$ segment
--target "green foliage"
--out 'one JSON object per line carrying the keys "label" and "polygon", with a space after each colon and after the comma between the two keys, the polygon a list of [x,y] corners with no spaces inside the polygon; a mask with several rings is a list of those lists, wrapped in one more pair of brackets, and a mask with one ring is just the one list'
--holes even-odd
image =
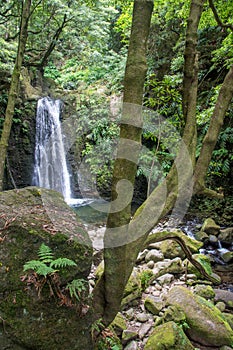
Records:
{"label": "green foliage", "polygon": [[43,243],[42,243],[38,251],[38,256],[41,262],[42,261],[44,263],[50,263],[54,260],[54,256],[50,247],[49,247]]}
{"label": "green foliage", "polygon": [[184,330],[184,331],[190,328],[190,327],[186,320],[181,320],[177,323],[178,325],[178,326]]}
{"label": "green foliage", "polygon": [[62,258],[54,259],[54,256],[51,250],[48,246],[43,243],[42,243],[38,251],[38,254],[39,260],[32,260],[25,263],[24,267],[24,271],[33,270],[36,274],[41,275],[45,277],[59,271],[58,268],[60,269],[70,267],[77,266],[75,262],[67,258]]}
{"label": "green foliage", "polygon": [[176,76],[171,76],[165,75],[161,81],[157,80],[154,74],[147,79],[146,85],[146,96],[144,100],[144,105],[147,107],[152,109],[156,111],[163,117],[172,117],[173,121],[179,126],[180,121],[182,113],[181,104],[182,100],[181,91],[180,86],[181,88],[181,82],[180,77]]}
{"label": "green foliage", "polygon": [[[83,294],[87,289],[87,282],[83,279],[77,279],[73,280],[66,285],[63,289],[60,286],[59,273],[60,269],[67,269],[78,265],[72,260],[64,257],[64,258],[58,257],[60,258],[55,259],[51,248],[46,245],[42,243],[38,251],[39,260],[30,260],[24,264],[24,271],[29,271],[27,275],[22,277],[22,280],[27,282],[28,285],[33,284],[36,288],[38,292],[39,297],[44,286],[47,285],[49,286],[51,294],[56,296],[61,301],[61,305],[72,306],[73,304],[72,299],[79,303]],[[66,291],[68,291],[68,296],[66,295]]]}
{"label": "green foliage", "polygon": [[141,286],[142,286],[142,290],[144,290],[150,285],[151,279],[153,275],[153,272],[150,270],[145,270],[140,274]]}
{"label": "green foliage", "polygon": [[119,339],[110,331],[108,330],[102,332],[104,333],[98,342],[97,350],[121,350],[122,348],[122,346]]}
{"label": "green foliage", "polygon": [[75,299],[79,301],[82,295],[82,292],[85,292],[87,289],[87,281],[86,281],[83,279],[76,279],[78,280],[73,280],[69,283],[67,284],[66,289],[68,289],[69,293],[72,299],[74,297]]}
{"label": "green foliage", "polygon": [[[0,55],[0,70],[5,71],[12,73],[14,65],[15,58],[16,56],[17,44],[14,40],[14,42],[8,42],[0,35],[0,48],[1,46]],[[2,25],[0,25],[0,33],[1,35],[3,33],[4,29]]]}
{"label": "green foliage", "polygon": [[79,121],[77,130],[77,134],[82,136],[82,141],[78,141],[82,144],[82,165],[88,169],[88,175],[91,183],[97,183],[97,187],[101,189],[108,188],[111,181],[116,144],[119,134],[119,127],[116,121],[111,119],[108,101],[105,96],[100,97],[99,95],[94,93],[90,96],[84,94],[81,98],[81,103],[82,103],[77,112],[79,116]]}

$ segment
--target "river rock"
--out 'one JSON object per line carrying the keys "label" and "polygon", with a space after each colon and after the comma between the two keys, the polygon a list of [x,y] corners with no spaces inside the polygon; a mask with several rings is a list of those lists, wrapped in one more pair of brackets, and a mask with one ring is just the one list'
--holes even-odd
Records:
{"label": "river rock", "polygon": [[215,302],[222,301],[227,305],[230,306],[231,304],[233,308],[233,292],[226,290],[218,289],[214,289],[215,295],[215,299],[214,297]]}
{"label": "river rock", "polygon": [[134,292],[135,291],[141,291],[141,283],[140,272],[135,268],[134,268],[132,273],[129,279],[125,288],[124,295],[125,296],[126,296]]}
{"label": "river rock", "polygon": [[136,314],[136,320],[142,323],[146,322],[147,321],[148,321],[149,316],[145,312],[141,312],[141,313]]}
{"label": "river rock", "polygon": [[231,227],[224,229],[220,230],[220,234],[218,235],[218,239],[223,243],[231,245],[233,241],[233,227]]}
{"label": "river rock", "polygon": [[129,343],[125,348],[125,350],[138,350],[138,346],[136,341],[133,341]]}
{"label": "river rock", "polygon": [[195,233],[195,236],[197,240],[203,242],[207,242],[209,238],[207,233],[203,231],[199,231]]}
{"label": "river rock", "polygon": [[228,313],[224,313],[223,311],[223,314],[227,321],[233,330],[233,314]]}
{"label": "river rock", "polygon": [[61,350],[65,349],[81,350],[91,348],[91,341],[88,329],[90,322],[90,312],[81,318],[76,308],[61,306],[58,298],[52,297],[48,288],[44,288],[39,296],[33,283],[27,285],[21,277],[25,274],[22,268],[26,262],[38,258],[37,252],[43,242],[50,247],[55,257],[66,257],[76,262],[77,266],[63,273],[59,272],[62,285],[66,285],[69,281],[79,278],[86,278],[90,272],[92,260],[92,253],[91,242],[83,226],[74,212],[64,201],[62,196],[57,192],[33,187],[29,187],[24,189],[7,191],[0,193],[0,249],[0,306],[1,326],[0,333],[6,333],[11,340],[23,347],[37,350]]}
{"label": "river rock", "polygon": [[199,296],[193,294],[189,289],[184,287],[177,286],[172,288],[169,292],[167,300],[168,305],[174,305],[180,307],[186,315],[186,320],[189,326],[187,333],[190,339],[199,343],[203,345],[210,346],[219,346],[228,345],[230,346],[233,342],[233,332],[230,326],[221,313],[214,305],[207,301],[203,298]]}
{"label": "river rock", "polygon": [[118,313],[115,318],[111,324],[111,325],[113,328],[117,336],[121,335],[122,332],[127,329],[127,325],[124,317],[121,313]]}
{"label": "river rock", "polygon": [[163,261],[155,263],[153,270],[153,273],[156,278],[157,278],[167,273],[178,274],[180,274],[184,272],[184,267],[182,261],[179,257],[178,257],[171,260],[170,259],[166,259]]}
{"label": "river rock", "polygon": [[145,300],[144,305],[146,309],[154,315],[158,315],[160,311],[161,311],[164,306],[164,302],[160,298],[152,296],[148,296]]}
{"label": "river rock", "polygon": [[210,235],[218,235],[218,234],[220,230],[220,226],[216,224],[214,220],[211,218],[207,218],[204,222],[202,227],[201,230]]}
{"label": "river rock", "polygon": [[208,300],[210,299],[214,299],[215,295],[215,293],[213,289],[210,285],[203,285],[199,284],[194,287],[194,290],[195,294],[196,294]]}
{"label": "river rock", "polygon": [[142,324],[140,328],[139,329],[138,333],[139,339],[143,339],[145,337],[152,327],[152,322],[149,322]]}
{"label": "river rock", "polygon": [[160,249],[162,252],[164,256],[164,258],[168,259],[172,259],[178,257],[182,258],[182,260],[185,256],[185,254],[183,251],[181,247],[178,243],[173,240],[166,240],[162,242],[160,242]]}
{"label": "river rock", "polygon": [[144,348],[144,350],[159,350],[163,349],[172,350],[194,350],[195,348],[194,347],[189,340],[182,329],[174,322],[171,321],[158,326],[157,326],[153,332],[149,337],[147,342]]}
{"label": "river rock", "polygon": [[123,330],[122,337],[122,343],[125,344],[132,340],[136,339],[138,337],[138,333],[137,330],[133,329],[125,329],[127,330]]}
{"label": "river rock", "polygon": [[168,274],[165,274],[161,276],[158,278],[157,279],[158,282],[161,286],[168,285],[174,280],[174,278],[173,274],[172,274],[166,273]]}
{"label": "river rock", "polygon": [[[226,306],[224,302],[218,301],[220,302],[218,302],[214,305],[222,312],[224,312],[226,308]],[[229,321],[228,323],[230,324]]]}
{"label": "river rock", "polygon": [[152,261],[156,262],[161,261],[164,259],[163,253],[160,250],[154,249],[150,250],[149,251],[145,257],[145,261],[147,262]]}
{"label": "river rock", "polygon": [[231,263],[233,260],[233,251],[229,251],[225,250],[227,251],[223,251],[221,252],[220,250],[220,255],[222,259],[225,263]]}

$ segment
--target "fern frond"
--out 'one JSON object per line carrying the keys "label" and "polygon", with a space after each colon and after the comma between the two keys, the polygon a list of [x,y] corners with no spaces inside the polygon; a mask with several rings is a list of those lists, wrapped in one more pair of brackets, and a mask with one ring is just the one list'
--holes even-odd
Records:
{"label": "fern frond", "polygon": [[24,264],[24,271],[33,270],[37,275],[41,275],[45,277],[52,273],[56,272],[56,270],[47,265],[43,262],[38,260],[32,260]]}
{"label": "fern frond", "polygon": [[66,258],[59,258],[54,260],[50,263],[50,267],[60,268],[64,268],[73,266],[77,266],[77,265],[73,260]]}
{"label": "fern frond", "polygon": [[42,243],[38,251],[38,255],[40,260],[41,261],[45,263],[49,263],[53,261],[54,258],[51,248],[46,245],[43,243]]}
{"label": "fern frond", "polygon": [[47,266],[44,263],[38,260],[33,260],[26,262],[24,265],[24,269],[23,269],[24,271],[33,270],[34,270],[36,273],[38,269],[44,266]]}
{"label": "fern frond", "polygon": [[39,275],[43,275],[41,276],[47,277],[48,275],[52,275],[51,274],[56,272],[57,270],[54,269],[49,266],[48,266],[44,264],[42,265],[44,266],[40,266],[36,272]]}
{"label": "fern frond", "polygon": [[86,290],[87,288],[87,281],[83,279],[76,279],[78,280],[73,280],[69,283],[67,285],[66,289],[68,289],[70,294],[71,298],[74,297],[79,301],[80,299],[80,294],[81,292]]}

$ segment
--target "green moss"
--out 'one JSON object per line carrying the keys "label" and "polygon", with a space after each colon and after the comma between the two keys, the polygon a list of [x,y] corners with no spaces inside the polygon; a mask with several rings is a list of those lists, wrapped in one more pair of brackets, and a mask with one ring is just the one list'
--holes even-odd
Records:
{"label": "green moss", "polygon": [[162,350],[166,349],[175,350],[194,350],[194,348],[187,337],[186,336],[182,329],[173,322],[171,321],[157,327],[156,327],[154,331],[149,338],[144,348],[144,350]]}

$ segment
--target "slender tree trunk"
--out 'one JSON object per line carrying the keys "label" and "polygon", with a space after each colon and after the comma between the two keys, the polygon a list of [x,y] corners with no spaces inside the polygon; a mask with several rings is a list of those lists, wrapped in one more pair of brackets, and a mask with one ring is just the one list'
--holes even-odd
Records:
{"label": "slender tree trunk", "polygon": [[128,271],[127,244],[128,226],[131,216],[131,204],[138,157],[141,146],[142,118],[141,113],[141,108],[143,96],[145,78],[147,69],[146,56],[146,49],[147,39],[149,34],[150,22],[153,9],[153,0],[135,0],[134,3],[132,27],[126,67],[124,84],[123,115],[120,130],[120,139],[118,147],[118,152],[114,168],[112,188],[112,202],[107,222],[107,227],[105,235],[105,241],[104,258],[105,268],[104,273],[95,290],[94,296],[95,306],[98,313],[102,316],[104,324],[107,325],[112,322],[120,308],[123,292],[129,276]]}
{"label": "slender tree trunk", "polygon": [[25,50],[27,39],[27,34],[28,22],[30,14],[31,0],[24,0],[23,4],[20,27],[20,32],[19,36],[17,54],[13,72],[12,75],[7,105],[1,138],[0,143],[0,190],[4,189],[3,188],[4,173],[5,163],[8,145],[11,129],[14,112],[15,104],[18,96],[19,84],[20,73],[22,65]]}
{"label": "slender tree trunk", "polygon": [[183,97],[182,101],[183,109],[183,115],[185,123],[185,127],[183,136],[183,140],[188,148],[193,165],[195,165],[196,145],[197,140],[196,119],[196,106],[197,100],[198,78],[198,57],[197,48],[198,34],[197,34],[199,23],[201,17],[203,6],[206,0],[192,0],[190,10],[190,15],[188,19],[188,23],[186,35],[186,43],[184,56],[185,60],[184,70],[183,85]]}
{"label": "slender tree trunk", "polygon": [[210,163],[213,151],[216,145],[219,134],[224,121],[225,116],[230,104],[233,97],[233,65],[231,67],[225,78],[223,83],[220,89],[216,104],[213,113],[208,130],[203,141],[201,150],[200,155],[197,162],[195,172],[195,192],[206,195],[214,197],[219,196],[215,191],[205,188],[205,179],[209,164]]}
{"label": "slender tree trunk", "polygon": [[[189,203],[185,198],[191,198],[193,187],[193,170],[196,141],[196,120],[197,72],[197,31],[201,15],[203,8],[204,0],[193,0],[191,4],[186,37],[185,63],[183,87],[184,87],[184,100],[183,109],[185,122],[184,134],[177,157],[172,168],[164,182],[159,185],[151,194],[135,214],[131,221],[129,206],[116,214],[110,214],[108,220],[108,226],[106,231],[105,242],[107,246],[104,253],[105,269],[104,273],[96,287],[95,292],[95,302],[96,310],[103,318],[106,325],[110,323],[114,316],[120,308],[120,303],[123,293],[126,284],[134,266],[137,256],[149,233],[158,222],[160,218],[167,214],[176,204],[178,209],[185,212]],[[129,178],[127,176],[130,163],[119,159],[116,163],[116,168],[114,174],[117,180]],[[131,125],[127,126],[127,121],[123,124],[121,137],[129,138],[133,140],[139,140],[131,136],[134,130]],[[133,70],[131,84],[128,89],[135,89],[133,77],[134,71]],[[111,243],[116,244],[117,241],[119,247],[113,248],[108,248]],[[126,88],[125,103],[134,100],[128,99],[127,89]],[[125,113],[122,118],[132,117],[132,113]],[[132,172],[131,176],[135,176],[135,167],[133,166],[130,168]],[[116,189],[113,187],[113,201],[116,197]],[[140,129],[140,121],[133,123]],[[120,239],[125,245],[120,247]],[[120,176],[117,174],[120,169]],[[139,116],[140,112],[135,115]],[[129,123],[132,123],[132,118]]]}

